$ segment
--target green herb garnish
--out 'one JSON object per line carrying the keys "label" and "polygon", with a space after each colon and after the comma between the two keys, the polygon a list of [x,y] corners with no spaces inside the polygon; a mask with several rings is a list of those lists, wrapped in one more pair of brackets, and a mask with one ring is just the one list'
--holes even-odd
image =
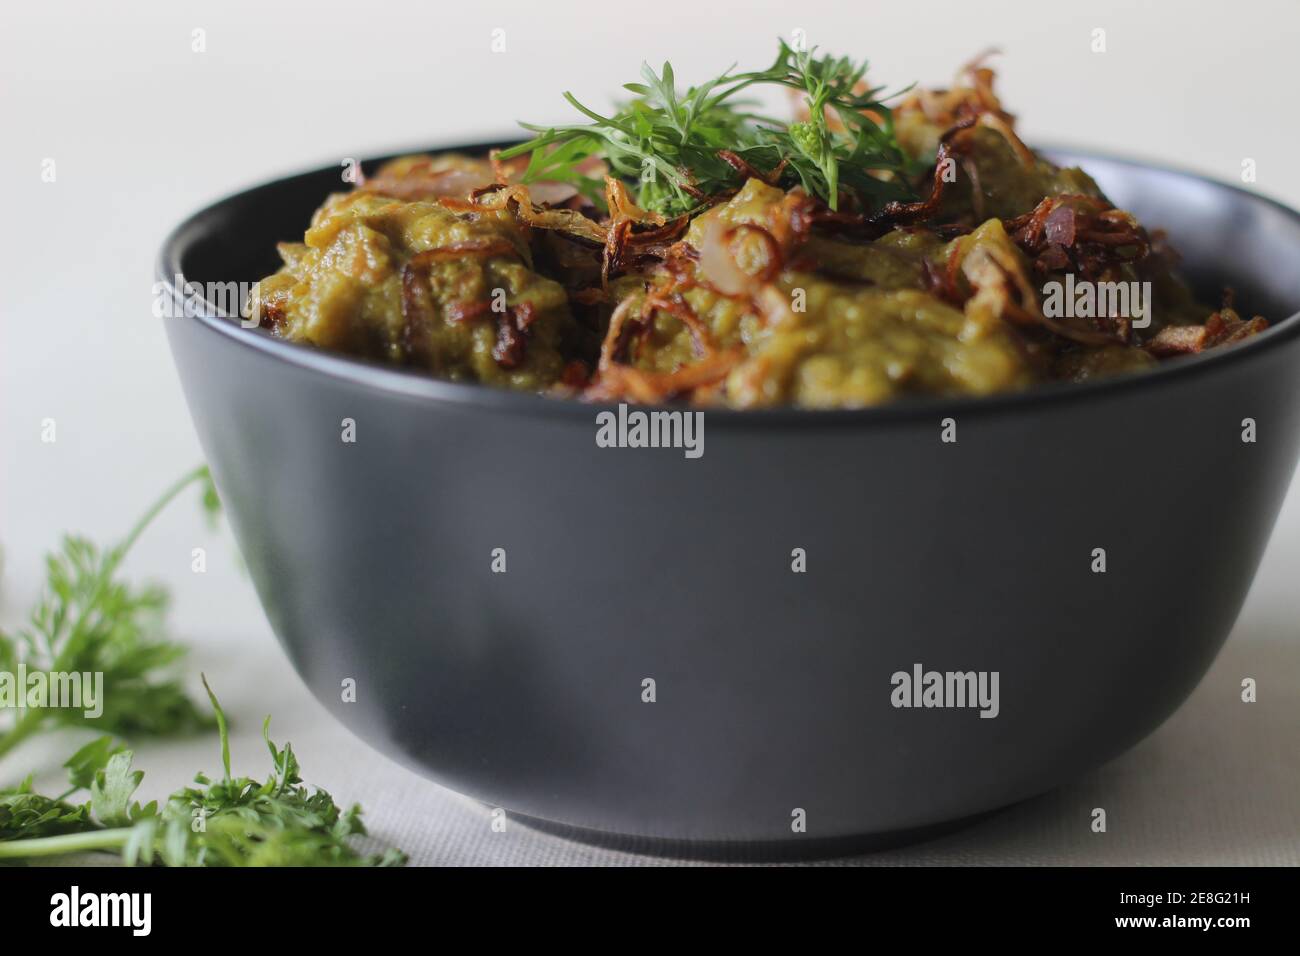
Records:
{"label": "green herb garnish", "polygon": [[[529,154],[529,162],[520,180],[524,184],[543,180],[567,182],[598,201],[603,185],[581,169],[584,161],[596,156],[604,161],[612,175],[637,184],[637,204],[643,208],[673,216],[695,212],[715,196],[740,187],[742,174],[718,154],[732,151],[756,169],[775,175],[782,186],[798,185],[836,210],[846,193],[861,210],[873,210],[886,201],[916,199],[908,183],[925,167],[904,154],[895,137],[891,112],[880,97],[883,87],[860,89],[868,64],[793,49],[782,40],[776,60],[767,70],[745,73],[728,71],[679,95],[670,62],[658,74],[647,63],[641,68],[644,82],[624,84],[637,97],[608,117],[588,108],[567,91],[564,99],[593,122],[553,128],[521,123],[539,136],[500,153],[503,160]],[[791,124],[749,112],[737,93],[762,85],[776,85],[801,92],[810,117]],[[835,125],[827,121],[828,113],[839,120]]]}
{"label": "green herb garnish", "polygon": [[[33,793],[29,777],[18,788],[0,791],[0,863],[95,851],[117,851],[127,865],[156,864],[171,866],[382,866],[403,864],[406,856],[394,850],[365,856],[350,846],[350,838],[365,834],[359,805],[343,811],[326,791],[304,787],[297,758],[288,744],[282,750],[269,738],[269,716],[262,731],[273,761],[273,774],[263,782],[231,775],[227,721],[219,703],[204,679],[218,725],[223,768],[220,780],[197,774],[194,785],[175,791],[160,809],[155,801],[143,806],[132,799],[144,775],[132,768],[133,754],[104,737],[91,742],[67,761],[72,788],[56,799]],[[84,791],[89,797],[83,802],[70,802],[71,795]]]}
{"label": "green herb garnish", "polygon": [[85,537],[66,535],[59,551],[46,557],[47,587],[25,626],[10,634],[0,629],[0,671],[13,675],[21,670],[28,675],[103,674],[100,715],[88,718],[80,708],[31,707],[13,712],[19,715],[6,729],[0,729],[0,758],[37,732],[65,726],[91,726],[110,734],[122,736],[180,734],[211,727],[211,720],[201,713],[175,675],[175,667],[186,651],[161,633],[162,614],[168,601],[165,592],[156,587],[135,588],[118,579],[119,566],[137,539],[165,506],[192,484],[201,486],[204,510],[214,519],[220,506],[206,465],[183,476],[150,507],[119,545],[103,551]]}
{"label": "green herb garnish", "polygon": [[270,740],[268,716],[262,732],[272,758],[273,774],[263,782],[231,775],[227,717],[204,679],[214,717],[206,716],[188,696],[172,671],[185,649],[160,636],[159,620],[167,597],[159,588],[134,589],[118,579],[118,569],[130,548],[161,510],[192,483],[201,486],[204,511],[214,520],[221,507],[206,466],[188,474],[159,497],[119,545],[104,552],[82,537],[66,537],[60,551],[47,559],[47,588],[25,627],[13,633],[0,632],[0,671],[12,676],[21,666],[29,674],[103,673],[101,714],[90,718],[79,708],[28,707],[0,733],[0,757],[37,733],[68,726],[90,726],[129,737],[180,733],[217,725],[224,769],[219,781],[198,774],[194,785],[177,790],[161,807],[133,800],[144,773],[133,768],[133,753],[107,735],[89,742],[65,762],[70,786],[58,797],[36,793],[30,775],[14,787],[0,788],[0,864],[92,851],[118,852],[127,864],[220,866],[243,865],[387,865],[405,862],[398,850],[368,857],[350,847],[350,838],[364,834],[359,806],[341,810],[326,791],[303,786],[298,761],[288,744],[282,750]]}

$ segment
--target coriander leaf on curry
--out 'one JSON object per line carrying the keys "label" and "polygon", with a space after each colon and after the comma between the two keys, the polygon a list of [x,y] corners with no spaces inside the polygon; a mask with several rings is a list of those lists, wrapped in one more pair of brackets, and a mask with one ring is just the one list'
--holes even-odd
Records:
{"label": "coriander leaf on curry", "polygon": [[[320,207],[301,241],[280,244],[283,268],[258,284],[251,306],[263,325],[283,338],[461,381],[602,401],[679,402],[736,407],[864,407],[915,395],[988,395],[1055,380],[1081,380],[1148,368],[1165,359],[1235,342],[1265,329],[1265,319],[1238,316],[1228,294],[1218,310],[1198,303],[1180,276],[1168,240],[1110,202],[1084,170],[1057,167],[1022,143],[981,58],[963,68],[952,88],[885,95],[865,82],[866,65],[782,45],[767,70],[725,74],[681,92],[669,64],[624,87],[635,97],[607,117],[565,94],[584,122],[556,128],[526,125],[535,138],[483,159],[451,154],[398,158]],[[792,119],[756,114],[749,95],[765,85],[789,91],[797,101]]]}

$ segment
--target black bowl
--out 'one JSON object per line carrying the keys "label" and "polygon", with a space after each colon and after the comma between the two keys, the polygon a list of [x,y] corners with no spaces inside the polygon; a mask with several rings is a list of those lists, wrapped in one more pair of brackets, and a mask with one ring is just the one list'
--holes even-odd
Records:
{"label": "black bowl", "polygon": [[[192,416],[268,618],[304,680],[341,722],[379,749],[447,786],[518,814],[586,832],[725,846],[804,847],[923,829],[991,810],[1054,787],[1126,750],[1165,720],[1201,679],[1239,614],[1297,461],[1300,402],[1300,290],[1300,214],[1247,192],[1190,175],[1102,157],[1056,152],[1058,160],[1083,164],[1117,203],[1169,232],[1205,295],[1232,284],[1244,306],[1276,321],[1251,341],[1135,376],[985,399],[921,400],[861,411],[706,411],[704,456],[692,461],[679,450],[597,448],[596,406],[434,380],[285,343],[216,315],[210,303],[165,324]],[[299,236],[312,211],[340,182],[334,167],[242,192],[193,216],[165,242],[158,269],[164,283],[253,281],[275,269],[274,242]],[[974,707],[895,707],[895,674],[922,671],[998,673],[998,716],[988,720]],[[955,419],[957,442],[941,442],[942,419]],[[806,549],[806,572],[791,571],[794,548]],[[343,418],[356,421],[355,443],[341,440]],[[491,569],[496,548],[505,549],[506,573]],[[1257,441],[1243,442],[1244,419],[1254,419]]]}

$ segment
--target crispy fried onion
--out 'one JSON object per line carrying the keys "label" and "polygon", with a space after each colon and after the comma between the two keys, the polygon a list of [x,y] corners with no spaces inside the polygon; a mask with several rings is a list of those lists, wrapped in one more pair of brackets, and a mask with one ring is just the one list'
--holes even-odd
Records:
{"label": "crispy fried onion", "polygon": [[1151,251],[1151,238],[1130,213],[1111,206],[1103,200],[1079,194],[1047,196],[1029,213],[1004,222],[1008,235],[1032,259],[1036,272],[1047,273],[1070,271],[1090,280],[1097,280],[1113,265],[1141,262]]}
{"label": "crispy fried onion", "polygon": [[443,198],[438,201],[453,212],[469,213],[510,209],[521,223],[534,228],[553,230],[599,246],[603,245],[606,239],[606,230],[599,224],[575,210],[545,208],[534,203],[528,186],[492,184],[475,191],[469,199]]}
{"label": "crispy fried onion", "polygon": [[444,197],[466,197],[473,190],[492,183],[492,173],[489,165],[481,162],[437,168],[435,157],[424,157],[409,163],[399,160],[385,164],[375,176],[361,179],[356,185],[356,190],[408,201],[432,200]]}
{"label": "crispy fried onion", "polygon": [[[698,317],[682,295],[676,279],[672,279],[665,289],[650,291],[642,301],[639,313],[632,312],[638,300],[636,295],[625,297],[611,315],[607,332],[602,344],[594,382],[584,391],[584,398],[595,401],[625,399],[645,403],[658,403],[719,385],[743,357],[739,350],[722,351],[717,348],[707,327]],[[699,359],[670,372],[658,372],[639,369],[625,362],[633,339],[652,333],[656,313],[661,310],[679,319],[691,335],[694,350]]]}
{"label": "crispy fried onion", "polygon": [[510,369],[518,367],[524,361],[526,346],[526,337],[532,324],[536,318],[536,310],[532,303],[525,301],[496,314],[498,318],[497,327],[497,338],[491,352],[493,358],[501,368]]}
{"label": "crispy fried onion", "polygon": [[[527,165],[526,157],[502,162],[498,157],[499,150],[492,150],[487,161],[476,159],[448,164],[445,157],[406,157],[386,163],[373,177],[359,179],[356,185],[357,191],[373,193],[407,201],[438,200],[445,198],[464,200],[477,191],[493,185],[512,185]],[[533,203],[558,206],[579,196],[577,188],[568,183],[543,181],[530,184],[530,196]]]}
{"label": "crispy fried onion", "polygon": [[896,113],[919,111],[930,124],[946,129],[965,119],[974,119],[986,114],[994,116],[1009,124],[1014,124],[1014,116],[1004,109],[994,90],[995,71],[985,65],[985,61],[1000,51],[994,48],[984,51],[962,66],[957,73],[952,87],[930,90],[918,89],[899,104]]}
{"label": "crispy fried onion", "polygon": [[1010,146],[1023,167],[1030,170],[1034,169],[1038,161],[1036,156],[1017,134],[1011,122],[992,112],[984,112],[978,118],[978,125],[992,129],[1001,134]]}
{"label": "crispy fried onion", "polygon": [[985,65],[987,60],[1001,52],[997,47],[984,50],[962,66],[958,74],[959,86],[963,84],[969,93],[965,99],[966,105],[983,113],[993,114],[1011,122],[1015,118],[1005,111],[993,88],[996,72]]}
{"label": "crispy fried onion", "polygon": [[1081,344],[1097,346],[1120,342],[1115,335],[1105,332],[1074,328],[1045,315],[1040,307],[1035,288],[1026,275],[1013,249],[993,243],[972,241],[968,243],[955,242],[949,256],[944,283],[950,289],[956,289],[956,275],[958,268],[975,290],[975,294],[967,303],[988,308],[992,313],[1015,325],[1044,327],[1062,337]]}
{"label": "crispy fried onion", "polygon": [[[404,266],[401,273],[402,347],[409,358],[427,364],[431,354],[429,337],[437,316],[428,279],[431,266],[440,261],[472,257],[519,256],[519,251],[510,241],[503,239],[478,239],[446,245],[417,253]],[[497,337],[491,354],[500,367],[508,369],[518,367],[525,358],[527,333],[537,314],[532,303],[524,302],[493,314],[497,319]],[[493,311],[487,301],[449,303],[442,312],[446,322],[456,324],[474,319]]]}
{"label": "crispy fried onion", "polygon": [[987,127],[1001,134],[1025,168],[1033,169],[1038,159],[1015,132],[1015,116],[1004,109],[993,88],[996,73],[984,63],[991,56],[1000,51],[990,48],[977,56],[959,70],[952,89],[919,90],[901,103],[896,111],[901,114],[910,111],[920,112],[930,124],[948,130],[963,123]]}
{"label": "crispy fried onion", "polygon": [[[609,211],[609,219],[603,248],[601,273],[602,287],[607,286],[610,276],[627,267],[634,259],[647,255],[662,257],[667,247],[684,233],[689,224],[689,216],[682,216],[670,221],[661,214],[641,209],[630,197],[626,184],[610,176],[605,176],[606,200]],[[638,232],[634,228],[638,226],[647,227]]]}
{"label": "crispy fried onion", "polygon": [[[659,402],[686,394],[701,401],[722,387],[727,375],[745,357],[742,349],[720,349],[707,324],[700,319],[683,294],[693,287],[704,287],[722,296],[743,301],[768,325],[789,321],[793,317],[788,297],[773,283],[787,263],[788,250],[801,240],[810,226],[806,196],[794,193],[775,206],[766,220],[771,228],[751,222],[728,225],[716,215],[707,219],[698,251],[684,242],[673,243],[665,252],[659,274],[668,276],[667,282],[644,293],[639,311],[633,311],[638,296],[627,297],[613,310],[602,346],[594,382],[584,394],[593,401],[625,398],[640,402]],[[667,374],[635,368],[627,358],[634,342],[652,335],[658,314],[674,316],[689,333],[696,359]],[[745,243],[747,269],[737,261],[737,245]]]}
{"label": "crispy fried onion", "polygon": [[942,200],[947,179],[946,175],[949,164],[955,161],[955,154],[964,156],[966,147],[964,137],[959,142],[959,136],[976,124],[976,118],[968,117],[957,122],[942,134],[937,150],[930,196],[923,201],[907,203],[894,201],[885,205],[877,216],[873,217],[872,222],[879,224],[912,224],[936,215]]}
{"label": "crispy fried onion", "polygon": [[718,157],[734,169],[745,179],[754,178],[774,187],[778,185],[780,178],[788,163],[788,159],[782,159],[779,164],[770,171],[765,173],[759,170],[733,151],[723,149],[717,152]]}
{"label": "crispy fried onion", "polygon": [[[758,224],[742,223],[730,228],[715,216],[705,227],[699,252],[698,268],[704,283],[722,295],[730,297],[751,297],[778,275],[784,266],[785,256],[782,245],[772,233]],[[743,269],[737,261],[734,249],[735,240],[747,237],[755,238],[765,249],[763,262],[759,270],[752,273]]]}
{"label": "crispy fried onion", "polygon": [[1198,353],[1218,346],[1234,343],[1260,333],[1268,327],[1268,321],[1258,316],[1246,321],[1228,305],[1210,315],[1204,325],[1167,326],[1161,329],[1146,346],[1147,352],[1158,358],[1165,358]]}
{"label": "crispy fried onion", "polygon": [[641,209],[633,202],[624,183],[606,175],[606,197],[610,215],[605,222],[597,222],[575,209],[551,209],[537,204],[529,186],[494,184],[476,190],[467,201],[446,197],[439,201],[451,211],[466,213],[510,209],[522,224],[534,228],[548,230],[600,249],[602,257],[602,287],[617,272],[636,264],[645,257],[662,258],[671,244],[681,237],[689,224],[689,217],[684,216],[668,221],[662,215]]}
{"label": "crispy fried onion", "polygon": [[[557,207],[574,199],[580,195],[578,188],[570,183],[554,181],[539,181],[529,184],[529,193],[532,203]],[[528,165],[529,160],[527,156],[521,156],[508,160],[500,160],[501,149],[494,149],[489,152],[489,161],[495,184],[511,185],[516,183]]]}
{"label": "crispy fried onion", "polygon": [[594,401],[609,401],[624,399],[650,404],[658,404],[689,393],[698,393],[703,389],[720,384],[741,359],[741,353],[736,350],[721,352],[668,373],[640,370],[628,365],[614,365],[600,374],[596,382],[584,392],[584,398]]}
{"label": "crispy fried onion", "polygon": [[912,203],[893,202],[884,204],[878,213],[869,217],[855,212],[835,212],[814,200],[806,200],[807,206],[788,220],[794,224],[806,221],[807,226],[820,225],[842,232],[859,234],[875,238],[900,225],[912,225],[935,217],[944,198],[944,190],[949,181],[948,170],[951,163],[961,163],[971,181],[976,205],[984,199],[979,190],[979,176],[970,160],[970,138],[962,134],[978,123],[978,117],[969,116],[955,122],[940,136],[931,178],[930,196]]}

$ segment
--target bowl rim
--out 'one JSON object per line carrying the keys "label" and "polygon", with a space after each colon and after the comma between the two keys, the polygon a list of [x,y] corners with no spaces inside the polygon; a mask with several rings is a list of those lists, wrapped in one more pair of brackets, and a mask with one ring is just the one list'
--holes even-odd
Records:
{"label": "bowl rim", "polygon": [[[1247,361],[1300,335],[1299,309],[1242,342],[1195,355],[1169,360],[1152,369],[1083,382],[1045,382],[1021,390],[988,395],[916,396],[881,405],[855,408],[808,408],[789,406],[751,409],[661,404],[635,406],[646,411],[703,411],[711,422],[733,426],[795,424],[801,427],[880,424],[999,414],[1030,406],[1055,407],[1174,384]],[[472,407],[515,414],[580,417],[590,424],[596,411],[617,407],[618,402],[592,402],[480,384],[445,381],[420,370],[397,367],[280,339],[262,329],[247,329],[203,297],[195,310],[181,309],[182,317],[164,321],[197,321],[208,330],[280,362],[369,390],[444,405]],[[155,275],[172,301],[186,302],[181,291],[189,281],[181,268],[181,257],[196,235],[207,233],[205,220],[226,204],[297,179],[319,176],[336,167],[326,166],[284,176],[231,193],[191,214],[169,232],[163,242],[155,264]],[[1300,212],[1268,196],[1179,167],[1061,145],[1035,147],[1047,155],[1062,155],[1085,162],[1090,160],[1183,178],[1233,193],[1246,201],[1271,207],[1300,226]],[[493,140],[404,150],[364,161],[366,167],[397,156],[423,152],[481,153],[514,141]]]}

